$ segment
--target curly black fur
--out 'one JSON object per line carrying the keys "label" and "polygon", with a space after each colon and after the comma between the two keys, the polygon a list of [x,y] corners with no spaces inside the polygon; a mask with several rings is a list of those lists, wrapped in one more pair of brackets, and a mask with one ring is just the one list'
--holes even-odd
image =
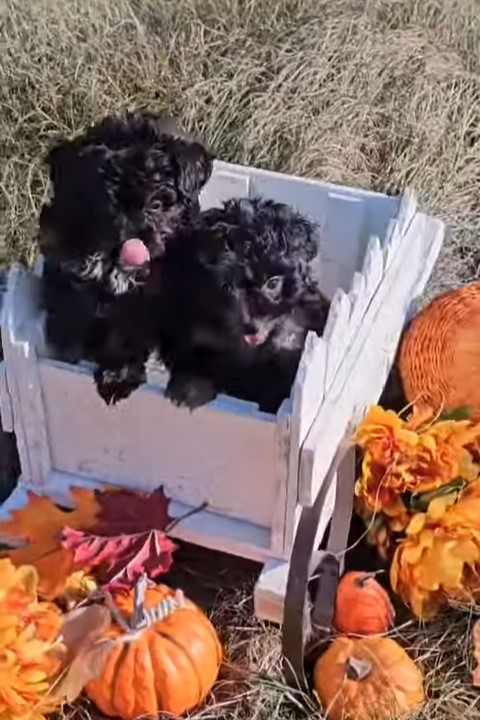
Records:
{"label": "curly black fur", "polygon": [[[52,201],[43,206],[40,217],[40,247],[44,256],[44,300],[47,313],[46,328],[47,339],[61,358],[73,362],[85,357],[97,363],[96,380],[98,391],[108,404],[126,396],[145,379],[144,365],[155,343],[151,319],[155,312],[153,299],[161,276],[160,264],[166,247],[199,212],[198,195],[212,171],[212,156],[201,144],[171,133],[172,121],[149,112],[137,111],[107,118],[78,137],[62,142],[52,149],[47,158],[53,191]],[[150,260],[139,267],[127,267],[120,261],[122,243],[131,238],[140,238],[149,250]]]}
{"label": "curly black fur", "polygon": [[322,333],[330,305],[320,291],[313,265],[319,250],[318,228],[287,206],[270,200],[257,198],[252,200],[231,200],[221,209],[212,209],[199,216],[185,241],[169,245],[164,259],[161,309],[160,347],[163,360],[171,373],[166,395],[175,403],[192,409],[210,401],[220,392],[258,403],[262,410],[275,413],[283,399],[288,397],[308,329]]}

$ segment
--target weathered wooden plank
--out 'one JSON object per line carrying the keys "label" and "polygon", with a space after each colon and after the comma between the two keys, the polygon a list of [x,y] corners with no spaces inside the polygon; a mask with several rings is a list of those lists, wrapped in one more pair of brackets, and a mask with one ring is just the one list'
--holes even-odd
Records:
{"label": "weathered wooden plank", "polygon": [[277,413],[276,436],[276,467],[278,492],[272,514],[271,527],[271,550],[273,555],[278,558],[282,558],[288,550],[286,546],[286,536],[288,522],[287,518],[294,513],[297,497],[297,483],[295,477],[292,483],[289,477],[289,462],[291,450],[292,434],[291,422],[294,417],[291,412],[291,405],[290,401],[285,401]]}
{"label": "weathered wooden plank", "polygon": [[[285,182],[285,176],[259,173],[252,169],[250,176],[250,197],[260,196],[272,199],[289,205],[318,224],[322,230],[326,220],[327,190],[321,185],[317,185],[306,182]],[[322,250],[324,250],[325,235],[322,234]],[[328,284],[328,278],[324,279]]]}
{"label": "weathered wooden plank", "polygon": [[365,211],[366,205],[363,198],[349,196],[337,191],[329,191],[327,196],[322,250],[325,264],[332,263],[330,267],[322,273],[322,287],[327,297],[331,297],[339,287],[347,293],[350,289],[354,272],[358,269],[361,259],[359,246],[362,229],[365,219]]}
{"label": "weathered wooden plank", "polygon": [[13,432],[14,428],[14,423],[12,403],[11,397],[8,388],[6,372],[6,365],[4,360],[0,364],[0,412],[3,430],[6,432]]}
{"label": "weathered wooden plank", "polygon": [[2,326],[2,343],[6,368],[6,381],[13,413],[14,427],[22,469],[22,475],[27,479],[40,485],[45,482],[51,469],[50,457],[47,434],[47,426],[42,397],[35,347],[35,336],[39,311],[38,293],[39,289],[38,278],[19,267],[14,267],[10,272],[7,292],[4,299]]}
{"label": "weathered wooden plank", "polygon": [[327,392],[330,385],[347,350],[347,344],[349,333],[349,327],[351,308],[350,299],[340,287],[336,292],[331,305],[327,323],[324,333],[324,339],[326,343],[327,364],[325,384],[325,392]]}
{"label": "weathered wooden plank", "polygon": [[327,359],[327,343],[324,337],[320,338],[313,332],[308,334],[292,392],[294,418],[298,418],[298,443],[302,444],[323,400],[326,383]]}
{"label": "weathered wooden plank", "polygon": [[372,236],[368,244],[362,268],[362,272],[365,282],[365,293],[363,300],[365,307],[369,304],[383,278],[385,268],[381,244],[378,237]]}
{"label": "weathered wooden plank", "polygon": [[246,175],[254,182],[265,183],[271,181],[282,181],[284,185],[304,187],[310,186],[329,192],[340,193],[349,198],[362,198],[372,207],[373,215],[383,219],[395,216],[398,209],[398,198],[390,196],[371,190],[335,184],[321,181],[317,179],[289,175],[278,172],[216,160],[214,164],[213,174],[225,171],[240,175]]}
{"label": "weathered wooden plank", "polygon": [[334,383],[327,392],[323,406],[306,440],[302,451],[300,467],[300,504],[311,504],[318,490],[348,423],[353,418],[359,418],[368,404],[375,402],[380,394],[392,363],[398,341],[410,303],[411,293],[426,262],[430,262],[433,255],[438,254],[443,240],[444,227],[442,222],[417,214],[407,230],[406,235],[386,272],[384,279],[370,305],[358,333],[334,379]]}
{"label": "weathered wooden plank", "polygon": [[407,190],[400,200],[399,208],[397,216],[391,222],[383,245],[383,249],[386,268],[390,263],[392,258],[395,254],[398,245],[406,235],[417,210],[417,203],[415,194],[411,191]]}
{"label": "weathered wooden plank", "polygon": [[212,174],[210,179],[202,191],[200,197],[200,205],[203,210],[213,207],[220,207],[228,200],[239,197],[248,197],[249,193],[249,180],[248,176],[243,176],[233,171],[223,170],[218,170]]}
{"label": "weathered wooden plank", "polygon": [[114,407],[107,407],[97,395],[91,374],[42,360],[40,367],[45,405],[47,413],[53,466],[56,470],[150,491],[162,484],[171,498],[194,507],[206,502],[213,511],[270,528],[280,488],[277,467],[276,423],[274,417],[252,412],[251,407],[234,401],[220,400],[193,413],[175,407],[163,397],[161,389],[145,386],[134,393],[129,400]]}

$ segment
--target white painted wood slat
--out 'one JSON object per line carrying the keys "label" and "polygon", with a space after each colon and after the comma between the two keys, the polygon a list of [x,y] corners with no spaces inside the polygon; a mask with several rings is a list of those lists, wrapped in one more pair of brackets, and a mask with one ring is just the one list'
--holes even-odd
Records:
{"label": "white painted wood slat", "polygon": [[357,335],[327,395],[302,449],[300,467],[299,501],[303,505],[312,504],[348,422],[353,418],[359,418],[369,403],[377,402],[392,363],[396,347],[410,302],[412,289],[421,270],[431,254],[438,254],[443,238],[444,228],[441,222],[417,213],[385,274],[384,282],[372,301]]}

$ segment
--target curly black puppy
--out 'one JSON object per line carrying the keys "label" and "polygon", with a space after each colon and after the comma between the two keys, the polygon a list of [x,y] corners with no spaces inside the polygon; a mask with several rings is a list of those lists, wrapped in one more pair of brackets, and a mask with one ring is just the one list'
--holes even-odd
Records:
{"label": "curly black puppy", "polygon": [[282,401],[289,396],[307,332],[311,330],[322,333],[330,305],[320,291],[314,265],[319,253],[319,234],[316,226],[287,206],[268,199],[229,200],[222,209],[211,209],[201,214],[185,241],[170,245],[164,257],[160,331],[160,346],[162,358],[171,374],[166,394],[175,404],[193,409],[210,401],[220,392],[258,403],[261,410],[275,413]]}
{"label": "curly black puppy", "polygon": [[44,256],[44,299],[46,310],[46,336],[59,358],[72,362],[88,358],[97,364],[95,379],[99,393],[108,404],[128,396],[145,378],[145,363],[155,344],[154,324],[156,291],[161,275],[161,259],[167,246],[199,212],[198,195],[211,174],[213,157],[202,145],[177,134],[172,120],[149,112],[136,111],[118,116],[109,116],[77,138],[64,141],[52,149],[47,158],[53,190],[52,200],[43,206],[40,217],[40,248]]}

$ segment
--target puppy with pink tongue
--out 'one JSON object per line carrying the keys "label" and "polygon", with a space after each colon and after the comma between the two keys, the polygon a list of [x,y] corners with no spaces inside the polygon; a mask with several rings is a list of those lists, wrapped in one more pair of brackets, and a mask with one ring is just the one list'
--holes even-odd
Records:
{"label": "puppy with pink tongue", "polygon": [[150,253],[147,247],[141,239],[137,238],[132,238],[125,241],[122,246],[120,253],[120,261],[124,266],[133,267],[140,267],[147,263],[150,259]]}

